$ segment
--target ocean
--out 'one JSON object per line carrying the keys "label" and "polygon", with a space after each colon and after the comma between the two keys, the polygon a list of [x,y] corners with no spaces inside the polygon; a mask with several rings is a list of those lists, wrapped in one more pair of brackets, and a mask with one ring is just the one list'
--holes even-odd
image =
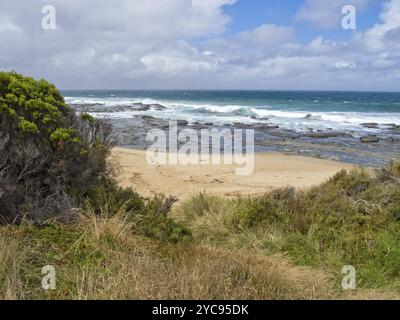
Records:
{"label": "ocean", "polygon": [[197,130],[208,128],[255,129],[255,152],[277,152],[330,159],[360,165],[377,167],[400,158],[400,93],[364,92],[310,92],[288,91],[110,91],[62,91],[67,103],[79,112],[84,111],[98,118],[106,119],[113,125],[112,138],[114,144],[122,147],[146,149],[149,145],[146,138],[149,130],[155,128],[167,130],[170,120],[177,120],[181,128],[188,127]]}
{"label": "ocean", "polygon": [[98,108],[91,108],[90,113],[97,117],[116,119],[130,119],[144,115],[156,118],[176,120],[185,120],[191,123],[204,123],[227,126],[237,124],[257,125],[262,124],[274,125],[297,132],[322,131],[331,131],[350,132],[356,136],[377,133],[384,136],[392,134],[393,127],[400,126],[400,93],[362,92],[314,92],[280,91],[115,91],[63,91],[67,103],[72,105],[89,106],[98,106]]}

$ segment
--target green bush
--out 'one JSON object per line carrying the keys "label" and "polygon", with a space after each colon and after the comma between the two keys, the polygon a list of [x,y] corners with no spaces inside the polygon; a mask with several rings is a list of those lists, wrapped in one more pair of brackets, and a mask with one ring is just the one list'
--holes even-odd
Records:
{"label": "green bush", "polygon": [[109,178],[103,180],[101,185],[91,189],[88,193],[82,210],[92,211],[97,215],[104,217],[109,218],[117,214],[122,214],[127,216],[128,221],[133,222],[133,233],[156,239],[175,243],[178,242],[187,242],[191,240],[192,236],[190,231],[181,224],[177,223],[170,217],[171,207],[176,200],[173,198],[155,198],[151,200],[145,201],[135,192],[130,188],[120,188],[115,181]]}
{"label": "green bush", "polygon": [[141,211],[145,208],[145,203],[139,195],[130,188],[121,188],[115,181],[110,178],[104,178],[100,185],[89,189],[85,198],[85,203],[83,207],[85,209],[92,209],[96,214],[106,216],[111,216],[123,210],[127,214],[133,214]]}
{"label": "green bush", "polygon": [[56,88],[44,80],[37,81],[13,72],[0,72],[0,214],[2,221],[9,222],[19,221],[24,217],[35,222],[42,223],[54,217],[63,222],[71,221],[75,216],[70,212],[72,207],[81,207],[105,218],[123,212],[134,224],[134,232],[162,240],[175,242],[190,239],[191,235],[188,230],[175,222],[168,216],[174,199],[156,199],[146,202],[133,190],[120,188],[112,178],[106,161],[111,145],[109,139],[111,127],[102,121],[97,120],[86,113],[78,115],[64,103],[62,96]]}
{"label": "green bush", "polygon": [[111,130],[110,126],[102,121],[96,120],[87,115],[79,116],[66,105],[62,96],[55,86],[44,80],[38,80],[12,72],[0,72],[0,212],[1,220],[7,222],[19,221],[23,217],[40,223],[53,216],[61,220],[71,219],[70,208],[79,205],[89,190],[99,184],[103,177],[108,175],[106,160],[110,147],[109,137]]}
{"label": "green bush", "polygon": [[181,224],[174,221],[169,215],[172,206],[176,199],[174,198],[156,198],[148,202],[144,208],[138,214],[134,216],[134,223],[135,221],[134,231],[145,236],[168,242],[190,242],[192,238],[192,235],[190,230]]}

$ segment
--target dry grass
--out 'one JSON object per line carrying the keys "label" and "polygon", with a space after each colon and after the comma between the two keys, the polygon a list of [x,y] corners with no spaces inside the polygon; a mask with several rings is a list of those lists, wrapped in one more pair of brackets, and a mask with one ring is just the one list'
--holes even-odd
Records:
{"label": "dry grass", "polygon": [[0,300],[12,300],[24,298],[24,286],[22,272],[23,266],[26,261],[27,252],[21,245],[21,231],[9,226],[0,228]]}
{"label": "dry grass", "polygon": [[[378,291],[362,291],[350,294],[339,291],[331,274],[323,270],[294,266],[283,256],[268,256],[257,250],[231,250],[205,244],[170,244],[135,235],[130,230],[131,226],[122,215],[109,216],[97,216],[90,212],[82,213],[75,226],[69,227],[58,226],[56,230],[51,232],[31,226],[15,227],[0,227],[0,268],[2,275],[0,293],[1,299],[172,299],[245,299],[256,300],[297,299],[396,299],[400,297],[394,293]],[[40,288],[40,268],[45,264],[51,264],[56,267],[57,277],[57,290],[47,292]],[[74,239],[66,246],[65,239]],[[61,233],[65,233],[62,238],[57,238]]]}
{"label": "dry grass", "polygon": [[330,283],[324,274],[306,269],[294,268],[279,259],[271,258],[261,258],[256,256],[240,253],[235,253],[207,248],[197,247],[148,247],[144,249],[142,239],[137,239],[137,245],[131,244],[128,251],[110,250],[107,254],[107,261],[104,267],[108,272],[100,276],[96,269],[77,274],[77,290],[79,298],[112,299],[260,299],[301,299],[332,298],[332,291],[330,287]]}
{"label": "dry grass", "polygon": [[229,249],[251,250],[251,252],[257,252],[262,255],[266,253],[266,243],[279,247],[283,239],[283,235],[281,231],[271,224],[260,228],[252,229],[241,227],[237,222],[241,209],[246,206],[246,202],[241,202],[236,199],[227,199],[201,194],[176,208],[174,212],[174,218],[178,221],[189,227],[193,234],[197,244]]}
{"label": "dry grass", "polygon": [[75,298],[82,299],[305,299],[332,298],[334,294],[329,276],[319,271],[291,266],[285,259],[278,257],[266,257],[239,251],[235,252],[204,246],[182,245],[172,245],[135,236],[126,231],[125,222],[121,217],[99,218],[89,214],[80,218],[80,225],[85,231],[86,241],[94,241],[104,255],[103,263],[95,268],[65,270],[75,282]]}
{"label": "dry grass", "polygon": [[270,256],[276,254],[284,255],[297,266],[306,266],[325,270],[334,275],[336,285],[339,289],[343,276],[341,272],[343,266],[352,265],[357,269],[357,287],[362,290],[365,297],[383,295],[400,297],[400,271],[399,267],[400,251],[400,187],[397,169],[389,168],[373,175],[363,170],[356,170],[349,172],[341,172],[324,184],[306,191],[297,192],[290,188],[278,190],[257,198],[245,198],[229,199],[201,194],[175,208],[174,218],[191,230],[197,245],[214,247],[232,251],[243,250],[262,256]]}
{"label": "dry grass", "polygon": [[77,211],[76,213],[78,217],[78,228],[85,230],[85,233],[89,236],[91,241],[97,242],[101,241],[101,239],[109,237],[116,240],[121,241],[128,240],[131,234],[132,227],[132,223],[128,221],[128,215],[122,210],[118,211],[115,215],[110,215],[109,213],[103,212],[99,215],[96,214],[92,208],[88,207],[85,211]]}
{"label": "dry grass", "polygon": [[[81,216],[76,227],[80,232],[76,237],[76,241],[61,253],[56,242],[49,247],[29,244],[24,242],[24,238],[29,239],[28,233],[24,234],[31,227],[21,227],[17,233],[13,227],[0,227],[0,264],[2,279],[0,293],[2,299],[42,298],[57,299],[304,299],[333,298],[335,294],[329,276],[319,271],[291,266],[285,259],[277,257],[264,257],[239,251],[233,252],[204,246],[182,245],[172,245],[136,236],[128,232],[129,226],[123,218],[116,216],[110,218],[95,217],[89,213]],[[41,279],[40,266],[34,265],[36,261],[55,265],[57,274],[57,290],[46,292],[40,288],[40,281],[28,281],[28,279]],[[100,254],[99,259],[88,257],[91,248],[95,248]],[[47,259],[42,259],[44,247],[47,252]],[[82,256],[82,252],[88,251],[87,256]]]}

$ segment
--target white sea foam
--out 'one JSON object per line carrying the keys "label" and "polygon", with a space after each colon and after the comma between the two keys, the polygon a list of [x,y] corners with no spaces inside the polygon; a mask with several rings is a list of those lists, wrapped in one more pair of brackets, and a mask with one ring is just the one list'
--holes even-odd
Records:
{"label": "white sea foam", "polygon": [[396,124],[400,124],[400,113],[378,113],[380,114],[374,113],[319,113],[322,120],[341,123],[359,124],[368,123],[387,124],[391,123]]}
{"label": "white sea foam", "polygon": [[303,112],[290,111],[274,110],[268,110],[252,108],[251,111],[253,113],[257,116],[261,118],[268,118],[272,117],[281,118],[293,118],[298,119],[305,118],[311,113]]}
{"label": "white sea foam", "polygon": [[134,104],[146,104],[150,105],[159,103],[158,101],[151,99],[145,98],[147,99],[133,99],[129,100],[125,98],[108,98],[100,99],[102,98],[80,97],[65,97],[65,103],[73,105],[99,105],[111,107],[118,106],[130,106]]}
{"label": "white sea foam", "polygon": [[[311,128],[318,129],[349,130],[374,130],[362,128],[361,124],[366,123],[376,123],[380,125],[389,124],[393,124],[400,125],[400,113],[378,113],[356,112],[330,112],[296,111],[277,109],[270,106],[262,106],[256,107],[252,106],[213,104],[207,103],[180,101],[164,101],[147,98],[126,98],[110,97],[106,98],[84,97],[66,97],[65,99],[68,104],[93,105],[101,105],[106,107],[110,107],[110,112],[94,112],[93,115],[97,117],[119,119],[128,119],[140,115],[148,115],[161,118],[166,118],[175,120],[184,119],[190,122],[201,122],[199,123],[211,122],[217,124],[242,123],[246,124],[253,123],[269,123],[278,125],[284,128],[289,128],[297,131],[308,130]],[[135,104],[156,105],[162,105],[167,109],[161,110],[150,109],[149,111],[122,110],[115,109],[112,113],[112,108],[118,106],[124,106],[128,107]]]}

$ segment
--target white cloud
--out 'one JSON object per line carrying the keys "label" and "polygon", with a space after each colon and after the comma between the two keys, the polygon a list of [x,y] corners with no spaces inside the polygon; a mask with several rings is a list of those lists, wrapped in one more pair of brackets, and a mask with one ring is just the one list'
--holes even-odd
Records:
{"label": "white cloud", "polygon": [[188,77],[192,76],[194,74],[198,75],[204,73],[212,72],[216,71],[216,64],[212,59],[209,54],[200,53],[196,50],[184,43],[178,43],[176,47],[172,49],[168,49],[155,53],[151,53],[140,58],[140,61],[144,66],[146,70],[155,76],[159,76],[167,78],[172,78],[177,76]]}
{"label": "white cloud", "polygon": [[22,31],[15,23],[13,18],[8,17],[5,15],[1,15],[0,13],[0,33],[3,32],[12,32],[21,33]]}
{"label": "white cloud", "polygon": [[[176,47],[175,53],[182,49],[181,44],[194,38],[220,35],[225,29],[231,18],[222,11],[223,6],[232,4],[237,0],[116,0],[111,3],[107,0],[71,0],[67,1],[41,0],[28,5],[22,0],[1,0],[0,11],[16,17],[15,21],[0,18],[0,32],[0,42],[8,44],[0,47],[0,67],[14,69],[37,76],[49,78],[58,83],[76,83],[82,79],[110,76],[115,77],[129,75],[135,77],[154,73],[158,66],[161,72],[180,74],[184,71],[200,71],[209,67],[207,63],[192,61],[193,57],[171,53],[167,48]],[[57,16],[57,29],[53,31],[46,31],[41,28],[41,7],[46,4],[55,5]],[[18,36],[14,35],[9,31],[19,31]],[[175,66],[177,72],[171,72]]]}
{"label": "white cloud", "polygon": [[308,22],[318,27],[325,28],[335,28],[340,26],[340,23],[343,17],[342,12],[342,7],[346,5],[352,5],[358,10],[364,9],[371,0],[330,0],[326,1],[316,0],[306,0],[297,13],[296,18],[300,21]]}
{"label": "white cloud", "polygon": [[281,44],[282,42],[286,42],[292,39],[295,33],[293,27],[283,27],[270,24],[265,24],[259,27],[258,27],[253,30],[240,33],[238,36],[238,40],[252,45],[261,46],[267,46]]}
{"label": "white cloud", "polygon": [[192,8],[190,18],[185,26],[186,32],[190,35],[192,34],[204,36],[211,35],[216,35],[222,33],[225,29],[226,25],[231,21],[230,17],[224,13],[222,8],[227,5],[232,5],[238,0],[192,0]]}
{"label": "white cloud", "polygon": [[316,54],[325,54],[331,52],[335,49],[339,47],[340,45],[334,41],[331,41],[324,39],[321,35],[310,42],[307,47],[306,50],[311,53]]}
{"label": "white cloud", "polygon": [[[25,0],[1,0],[0,10],[0,43],[5,44],[0,47],[0,69],[12,69],[38,77],[45,77],[65,88],[184,88],[293,89],[394,89],[400,87],[400,41],[400,0],[386,1],[382,9],[380,22],[365,32],[356,33],[354,38],[347,41],[333,41],[320,35],[308,43],[297,41],[294,27],[283,25],[273,25],[267,21],[256,28],[229,35],[223,34],[231,20],[222,7],[233,4],[235,0],[115,0],[112,4],[107,0],[72,0],[68,1],[39,0],[33,5],[26,5]],[[322,26],[332,26],[336,19],[336,9],[343,1],[306,0],[300,11],[304,19]],[[41,5],[53,3],[57,11],[57,31],[44,31],[41,27]],[[357,2],[362,8],[368,1],[364,0],[349,1],[345,4]]]}
{"label": "white cloud", "polygon": [[196,73],[202,71],[209,71],[213,69],[211,64],[207,62],[203,61],[194,61],[184,58],[159,54],[151,54],[141,58],[141,62],[145,65],[146,69],[154,72],[164,74],[169,77],[172,77],[178,75],[190,75],[194,72]]}
{"label": "white cloud", "polygon": [[[382,22],[379,24],[377,24],[366,32],[361,39],[370,50],[385,50],[389,44],[387,40],[391,40],[398,33],[400,26],[400,0],[392,0],[385,3],[383,10],[380,16]],[[398,48],[399,42],[396,43]],[[390,45],[394,45],[391,42]]]}

